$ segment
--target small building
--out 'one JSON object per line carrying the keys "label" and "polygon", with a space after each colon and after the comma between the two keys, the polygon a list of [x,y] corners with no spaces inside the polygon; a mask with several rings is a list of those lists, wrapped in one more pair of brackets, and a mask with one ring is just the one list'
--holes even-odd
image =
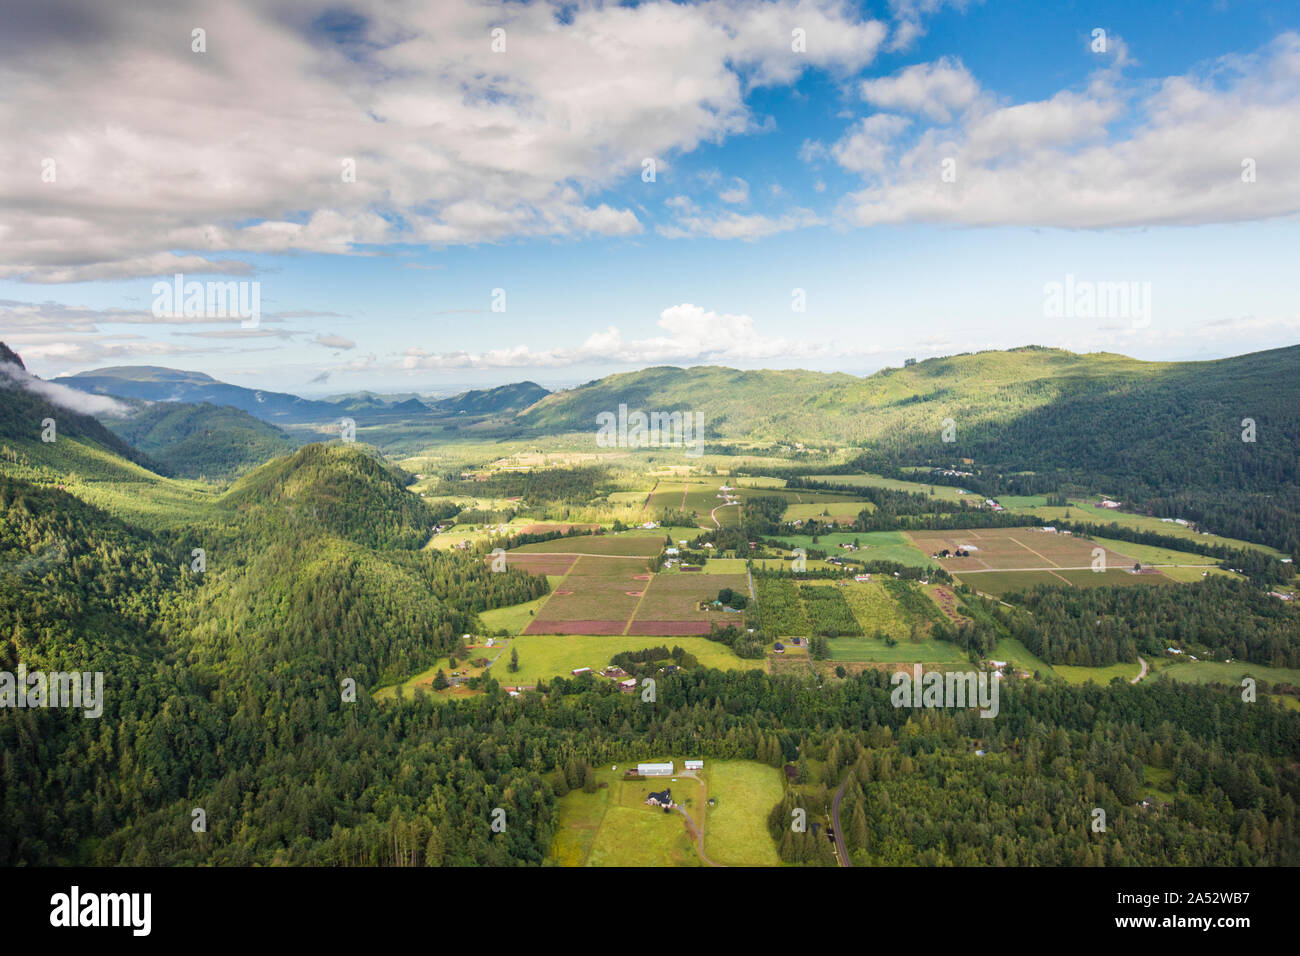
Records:
{"label": "small building", "polygon": [[639,763],[637,766],[637,773],[641,776],[645,777],[660,776],[671,776],[674,772],[674,765],[671,761],[664,763]]}
{"label": "small building", "polygon": [[572,670],[571,673],[574,676],[578,676],[585,673],[591,673],[591,667],[583,667],[576,669]]}
{"label": "small building", "polygon": [[687,759],[685,762],[685,770],[690,771],[703,770],[703,759]]}
{"label": "small building", "polygon": [[619,681],[618,685],[622,691],[630,692],[635,690],[636,686],[636,678],[628,678],[623,680]]}

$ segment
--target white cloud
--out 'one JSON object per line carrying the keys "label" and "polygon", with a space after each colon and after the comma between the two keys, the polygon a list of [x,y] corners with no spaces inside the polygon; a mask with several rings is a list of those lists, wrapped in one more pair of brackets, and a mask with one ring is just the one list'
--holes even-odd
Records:
{"label": "white cloud", "polygon": [[662,311],[657,324],[664,334],[629,341],[618,328],[612,326],[590,335],[580,346],[538,350],[523,345],[477,353],[466,352],[432,353],[416,347],[405,351],[398,366],[406,370],[429,369],[510,368],[560,367],[596,363],[644,365],[677,362],[713,361],[730,362],[807,357],[835,354],[830,343],[812,344],[781,338],[767,338],[758,333],[751,316],[719,313],[686,302]]}
{"label": "white cloud", "polygon": [[889,163],[890,152],[897,137],[910,123],[907,118],[891,114],[881,113],[859,120],[843,138],[831,147],[830,153],[840,166],[852,172],[864,173],[878,173],[884,170]]}
{"label": "white cloud", "polygon": [[[842,212],[849,222],[860,225],[919,221],[1079,228],[1250,221],[1300,212],[1300,179],[1288,172],[1300,167],[1300,34],[1286,33],[1255,55],[1223,58],[1198,74],[1170,77],[1153,86],[1127,91],[1120,87],[1116,62],[1098,71],[1084,92],[1064,91],[1042,101],[998,108],[978,97],[954,128],[926,130],[892,161],[886,173],[846,199]],[[941,165],[946,158],[956,159],[956,182],[941,182]],[[1256,163],[1257,181],[1243,183],[1242,164],[1249,159]],[[1115,43],[1116,58],[1123,57],[1123,44]],[[864,163],[866,172],[877,173],[879,168]]]}
{"label": "white cloud", "polygon": [[17,365],[0,361],[0,386],[17,387],[37,395],[53,404],[87,415],[106,415],[116,417],[124,417],[130,413],[129,407],[123,403],[110,397],[86,393],[70,387],[45,381],[33,375]]}
{"label": "white cloud", "polygon": [[863,100],[883,109],[922,113],[937,122],[948,122],[954,113],[958,113],[970,106],[979,94],[979,85],[960,62],[945,57],[933,63],[909,66],[893,76],[864,81],[859,88]]}
{"label": "white cloud", "polygon": [[743,204],[749,201],[749,184],[743,179],[736,177],[728,188],[719,193],[719,200],[729,204]]}
{"label": "white cloud", "polygon": [[[887,31],[843,0],[708,0],[688,6],[660,0],[629,6],[610,3],[395,3],[361,0],[343,14],[328,4],[203,3],[183,0],[160,7],[100,5],[73,31],[57,17],[13,17],[0,44],[0,206],[0,277],[54,283],[202,272],[247,273],[241,254],[307,252],[366,254],[375,243],[458,244],[526,237],[629,236],[645,228],[631,208],[588,198],[621,182],[639,184],[642,159],[653,156],[666,171],[674,156],[756,127],[744,95],[757,85],[794,82],[810,66],[848,75],[872,61]],[[190,52],[190,30],[198,23],[207,31],[207,53]],[[792,53],[789,36],[795,26],[808,31],[807,54]],[[490,29],[506,28],[506,52],[492,53]],[[42,181],[45,158],[54,161],[54,182]],[[355,181],[345,181],[348,160],[355,164]]]}

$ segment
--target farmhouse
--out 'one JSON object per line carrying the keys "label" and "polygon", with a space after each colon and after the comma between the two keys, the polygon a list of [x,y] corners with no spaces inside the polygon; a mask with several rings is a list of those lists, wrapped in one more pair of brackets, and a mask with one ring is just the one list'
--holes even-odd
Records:
{"label": "farmhouse", "polygon": [[637,766],[637,773],[641,776],[645,777],[656,776],[671,776],[674,772],[674,765],[671,761],[664,763],[639,763]]}
{"label": "farmhouse", "polygon": [[648,805],[662,807],[666,809],[670,809],[675,806],[672,800],[671,790],[666,788],[663,792],[651,792],[645,802]]}

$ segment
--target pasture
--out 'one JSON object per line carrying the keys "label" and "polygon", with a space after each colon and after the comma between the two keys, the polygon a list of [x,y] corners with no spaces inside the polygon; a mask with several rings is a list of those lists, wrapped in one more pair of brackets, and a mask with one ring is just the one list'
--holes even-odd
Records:
{"label": "pasture", "polygon": [[743,614],[713,609],[701,610],[699,604],[714,601],[722,588],[738,588],[747,595],[748,587],[733,575],[709,575],[702,573],[656,574],[647,586],[625,633],[640,635],[708,634],[711,623],[742,626]]}
{"label": "pasture", "polygon": [[782,774],[779,770],[762,763],[740,760],[706,761],[704,775],[707,782],[707,797],[716,801],[716,806],[707,809],[705,824],[705,849],[708,857],[718,863],[731,866],[781,866],[781,861],[766,825],[768,815],[783,796]]}
{"label": "pasture", "polygon": [[599,555],[648,558],[660,554],[665,545],[665,532],[661,530],[648,531],[638,530],[614,534],[573,536],[526,544],[512,550],[507,554],[564,554]]}
{"label": "pasture", "polygon": [[514,673],[508,672],[509,653],[503,654],[490,669],[491,676],[505,686],[530,685],[557,677],[570,677],[573,670],[589,666],[595,672],[607,665],[615,654],[663,645],[668,647],[679,646],[697,658],[701,667],[728,670],[755,670],[764,667],[761,659],[748,660],[739,658],[728,646],[697,636],[646,636],[571,634],[525,634],[512,640],[511,649],[518,652],[519,670]]}
{"label": "pasture", "polygon": [[[862,561],[889,561],[912,567],[928,567],[935,563],[903,532],[837,532],[819,535],[815,543],[811,535],[781,536],[773,539],[790,548],[815,549]],[[840,548],[840,544],[857,544],[860,550],[847,552]]]}

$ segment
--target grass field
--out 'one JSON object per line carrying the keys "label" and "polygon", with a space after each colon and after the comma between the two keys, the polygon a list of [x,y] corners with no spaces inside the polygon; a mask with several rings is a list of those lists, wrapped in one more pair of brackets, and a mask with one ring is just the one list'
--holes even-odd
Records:
{"label": "grass field", "polygon": [[1089,682],[1106,685],[1115,677],[1121,677],[1128,682],[1137,677],[1141,670],[1140,664],[1135,663],[1121,663],[1100,667],[1086,667],[1058,664],[1052,665],[1052,670],[1070,684],[1080,685]]}
{"label": "grass field", "polygon": [[705,761],[708,797],[716,802],[716,806],[708,809],[705,824],[705,850],[710,859],[718,863],[731,866],[781,866],[781,861],[767,828],[767,816],[784,795],[780,770],[754,761]]}
{"label": "grass field", "polygon": [[[912,567],[928,567],[934,564],[903,532],[836,532],[818,536],[818,541],[814,543],[811,536],[805,535],[773,538],[787,547],[822,550],[829,554],[836,553],[863,561],[890,561]],[[857,542],[859,546],[859,551],[846,553],[838,546]]]}
{"label": "grass field", "polygon": [[875,487],[924,494],[945,501],[958,501],[979,497],[970,495],[963,496],[957,493],[959,489],[944,485],[932,485],[922,482],[891,479],[869,474],[856,475],[832,475],[810,476],[809,480],[855,487]]}
{"label": "grass field", "polygon": [[1036,672],[1045,675],[1054,674],[1054,668],[1046,662],[1029,651],[1018,639],[1004,637],[999,639],[995,646],[992,659],[1008,662],[1014,666],[1024,670],[1032,675]]}
{"label": "grass field", "polygon": [[1072,499],[1068,507],[1034,506],[1008,509],[1023,513],[1032,514],[1048,522],[1066,520],[1104,525],[1115,524],[1207,544],[1216,544],[1234,548],[1252,548],[1280,558],[1282,553],[1270,547],[1241,540],[1223,537],[1213,534],[1202,534],[1173,522],[1165,522],[1158,518],[1115,510],[1099,509],[1089,502]]}
{"label": "grass field", "polygon": [[829,659],[833,661],[899,663],[954,663],[967,661],[965,654],[955,644],[929,639],[919,641],[903,640],[892,646],[873,637],[843,637],[829,640],[830,650]]}
{"label": "grass field", "polygon": [[1174,680],[1196,683],[1221,683],[1239,686],[1243,677],[1250,676],[1257,680],[1272,683],[1284,683],[1300,686],[1300,669],[1271,667],[1245,662],[1226,663],[1214,661],[1180,661],[1160,669],[1159,674]]}
{"label": "grass field", "polygon": [[874,510],[874,504],[864,502],[840,500],[802,504],[792,504],[787,507],[783,516],[784,521],[816,519],[823,521],[833,520],[839,523],[852,524],[862,510]]}
{"label": "grass field", "polygon": [[704,565],[703,573],[708,575],[733,574],[742,575],[746,574],[746,560],[737,558],[709,558]]}
{"label": "grass field", "polygon": [[699,660],[700,666],[730,670],[762,669],[762,659],[745,660],[738,657],[725,645],[697,636],[675,636],[667,637],[611,635],[540,635],[526,634],[514,639],[510,649],[518,651],[520,671],[512,674],[507,669],[508,653],[502,655],[490,670],[490,675],[504,685],[530,685],[558,676],[569,677],[572,670],[588,666],[596,671],[608,664],[614,655],[621,652],[660,646],[680,646]]}
{"label": "grass field", "polygon": [[[1027,591],[1039,586],[1072,586],[1077,587],[1167,585],[1174,582],[1163,574],[1133,574],[1126,570],[1112,568],[1104,572],[1084,570],[997,571],[958,575],[958,579],[979,591],[998,597],[1018,591]],[[1194,571],[1198,580],[1200,571]]]}
{"label": "grass field", "polygon": [[1194,553],[1134,543],[1115,539],[1097,537],[1092,539],[1099,545],[1145,565],[1213,565],[1218,563],[1218,559]]}
{"label": "grass field", "polygon": [[546,601],[549,595],[545,595],[534,600],[507,607],[480,612],[479,619],[487,632],[494,633],[503,629],[513,636],[522,632],[533,619],[534,615]]}
{"label": "grass field", "polygon": [[[742,584],[734,575],[707,575],[703,573],[670,573],[655,575],[647,584],[643,596],[637,605],[627,632],[635,634],[659,634],[708,633],[708,624],[715,623],[722,627],[728,624],[740,625],[743,621],[743,615],[715,609],[699,610],[700,602],[713,602],[723,588],[734,588]],[[690,630],[675,625],[693,624],[698,629]],[[739,588],[747,595],[747,585]]]}
{"label": "grass field", "polygon": [[[733,866],[778,866],[782,864],[766,827],[767,815],[784,793],[779,770],[753,761],[706,761],[702,777],[716,806],[708,808],[700,783],[688,777],[625,780],[624,771],[637,760],[603,766],[596,771],[598,790],[591,795],[576,789],[558,801],[558,826],[550,851],[551,858],[560,866],[633,867],[703,866],[681,814],[647,806],[643,803],[650,790],[671,789],[674,798],[705,831],[705,852],[716,863]],[[681,767],[683,756],[644,759],[669,760]]]}

